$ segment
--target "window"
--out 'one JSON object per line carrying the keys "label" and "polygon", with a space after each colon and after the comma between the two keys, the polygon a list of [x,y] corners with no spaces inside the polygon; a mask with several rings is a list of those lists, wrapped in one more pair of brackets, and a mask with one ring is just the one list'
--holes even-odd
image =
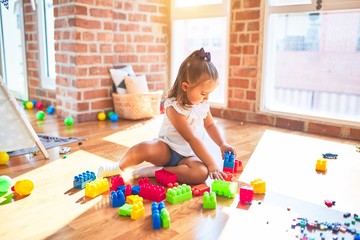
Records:
{"label": "window", "polygon": [[173,0],[172,5],[171,48],[171,82],[175,82],[179,67],[184,59],[192,52],[203,47],[207,52],[211,52],[212,57],[212,61],[216,67],[219,73],[219,86],[210,96],[209,101],[213,104],[224,106],[226,102],[227,92],[226,87],[227,83],[228,49],[228,13],[229,0],[203,0],[199,1],[187,0]]}
{"label": "window", "polygon": [[264,50],[264,76],[262,108],[266,111],[288,114],[296,114],[331,119],[344,120],[354,122],[360,122],[360,54],[359,50],[360,28],[360,1],[346,2],[332,0],[322,5],[314,0],[297,0],[297,5],[292,5],[290,0],[272,0],[266,10],[266,33]]}
{"label": "window", "polygon": [[55,81],[56,77],[55,66],[55,58],[54,25],[53,0],[40,0],[37,5],[38,9],[39,37],[40,61],[41,83],[42,87],[48,89],[55,89],[56,85]]}

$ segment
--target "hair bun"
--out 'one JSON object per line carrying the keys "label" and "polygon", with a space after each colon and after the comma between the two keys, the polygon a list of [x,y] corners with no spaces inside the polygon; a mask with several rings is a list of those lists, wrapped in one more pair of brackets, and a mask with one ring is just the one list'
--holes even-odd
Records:
{"label": "hair bun", "polygon": [[202,47],[199,51],[198,55],[199,57],[200,58],[204,60],[206,60],[210,62],[211,60],[211,53],[209,52],[205,52],[204,48]]}

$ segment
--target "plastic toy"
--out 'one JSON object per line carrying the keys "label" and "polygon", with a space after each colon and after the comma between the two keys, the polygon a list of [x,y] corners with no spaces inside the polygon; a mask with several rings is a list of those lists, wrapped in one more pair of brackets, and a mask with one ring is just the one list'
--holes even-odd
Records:
{"label": "plastic toy", "polygon": [[169,228],[170,226],[170,217],[169,213],[165,207],[165,204],[162,202],[158,202],[160,203],[153,202],[151,206],[153,229],[160,229],[161,227],[165,228]]}
{"label": "plastic toy", "polygon": [[31,101],[28,101],[28,103],[27,101],[25,105],[26,109],[33,109],[34,105]]}
{"label": "plastic toy", "polygon": [[34,188],[34,182],[28,179],[23,179],[25,180],[20,180],[16,182],[13,188],[13,191],[20,195],[28,195],[32,192]]}
{"label": "plastic toy", "polygon": [[223,178],[225,179],[223,180],[231,182],[233,179],[233,173],[229,172],[224,172],[226,175],[227,176]]}
{"label": "plastic toy", "polygon": [[115,113],[113,111],[109,111],[111,112],[108,112],[107,116],[110,120],[110,116]]}
{"label": "plastic toy", "polygon": [[169,183],[175,183],[177,180],[177,175],[164,169],[159,170],[155,171],[155,177],[157,182],[163,185],[168,186]]}
{"label": "plastic toy", "polygon": [[97,117],[99,121],[104,121],[106,118],[106,114],[103,112],[99,112],[101,113],[98,113]]}
{"label": "plastic toy", "polygon": [[214,180],[211,188],[217,195],[226,197],[230,198],[234,198],[235,195],[237,191],[237,184],[233,182],[229,182],[221,180]]}
{"label": "plastic toy", "polygon": [[243,170],[243,165],[241,160],[235,160],[235,166],[234,171],[237,172],[242,172]]}
{"label": "plastic toy", "polygon": [[252,187],[245,186],[241,186],[239,191],[240,195],[240,203],[243,204],[251,204],[252,200],[253,200],[254,192]]}
{"label": "plastic toy", "polygon": [[139,202],[143,202],[143,198],[138,195],[128,195],[130,196],[126,196],[126,203],[131,204],[135,204]]}
{"label": "plastic toy", "polygon": [[37,121],[38,120],[44,120],[45,116],[45,113],[42,111],[38,111],[36,114]]}
{"label": "plastic toy", "polygon": [[223,172],[227,172],[234,173],[235,163],[235,155],[231,152],[227,151],[226,153],[225,151],[223,166]]}
{"label": "plastic toy", "polygon": [[0,177],[0,193],[6,193],[8,192],[12,185],[12,180],[9,176],[3,175],[1,176]]}
{"label": "plastic toy", "polygon": [[87,196],[93,198],[109,190],[109,184],[107,179],[103,178],[99,178],[87,184],[86,183],[85,192],[85,196]]}
{"label": "plastic toy", "polygon": [[118,115],[115,113],[111,114],[111,115],[109,119],[113,122],[117,122],[118,120]]}
{"label": "plastic toy", "polygon": [[206,209],[216,209],[217,202],[216,199],[216,193],[214,192],[208,193],[210,192],[205,192],[203,196],[203,208]]}
{"label": "plastic toy", "polygon": [[37,102],[35,106],[38,110],[41,110],[43,108],[43,104],[41,102]]}
{"label": "plastic toy", "polygon": [[124,205],[125,203],[125,197],[122,191],[118,190],[119,191],[111,191],[110,196],[110,204],[113,208],[118,207],[120,207]]}
{"label": "plastic toy", "polygon": [[32,102],[35,107],[37,102],[34,98],[33,100],[30,101]]}
{"label": "plastic toy", "polygon": [[130,217],[132,220],[136,220],[144,216],[145,212],[145,210],[142,202],[138,202],[138,203],[132,205],[132,208]]}
{"label": "plastic toy", "polygon": [[192,198],[191,186],[184,184],[180,185],[180,186],[168,189],[166,193],[166,201],[172,204],[175,204],[183,202]]}
{"label": "plastic toy", "polygon": [[266,184],[261,178],[257,178],[259,179],[256,179],[250,182],[250,184],[253,188],[254,189],[254,193],[260,194],[264,194],[266,191]]}
{"label": "plastic toy", "polygon": [[325,200],[324,199],[324,203],[327,207],[331,207],[334,206],[336,202],[335,201]]}
{"label": "plastic toy", "polygon": [[324,153],[326,154],[322,154],[323,158],[330,159],[337,159],[338,155],[339,154],[328,153]]}
{"label": "plastic toy", "polygon": [[150,182],[149,178],[139,178],[138,181],[138,185],[140,186],[144,184],[150,184]]}
{"label": "plastic toy", "polygon": [[139,195],[140,191],[140,186],[136,185],[134,186],[133,186],[131,190],[132,190],[132,195]]}
{"label": "plastic toy", "polygon": [[85,185],[90,182],[95,180],[96,178],[95,172],[87,171],[82,173],[74,177],[73,186],[75,188],[79,189],[83,189],[87,186]]}
{"label": "plastic toy", "polygon": [[9,156],[7,152],[0,152],[0,164],[6,164],[9,160]]}
{"label": "plastic toy", "polygon": [[327,169],[327,160],[325,159],[318,159],[316,163],[316,169],[317,171],[321,171],[325,172]]}
{"label": "plastic toy", "polygon": [[70,116],[69,116],[65,118],[64,121],[65,125],[70,126],[72,126],[74,123],[74,119]]}
{"label": "plastic toy", "polygon": [[110,191],[117,191],[119,186],[123,186],[124,185],[124,181],[122,177],[118,175],[118,176],[111,177],[110,180]]}
{"label": "plastic toy", "polygon": [[198,184],[200,185],[196,185],[192,187],[192,193],[194,196],[198,196],[202,195],[206,192],[210,192],[210,187],[205,184]]}
{"label": "plastic toy", "polygon": [[121,206],[118,210],[118,215],[121,216],[130,216],[131,214],[132,209],[132,205],[125,203],[125,204]]}
{"label": "plastic toy", "polygon": [[165,200],[166,196],[165,188],[161,186],[157,186],[149,183],[145,183],[145,184],[140,185],[140,190],[139,195],[145,199],[152,201],[160,202],[164,200]]}
{"label": "plastic toy", "polygon": [[55,110],[56,109],[52,106],[48,106],[47,109],[47,113],[51,115],[54,114]]}
{"label": "plastic toy", "polygon": [[360,152],[360,145],[355,145],[355,148],[357,152]]}
{"label": "plastic toy", "polygon": [[132,189],[131,185],[127,184],[126,186],[125,184],[125,189],[124,193],[126,197],[131,195],[132,193]]}

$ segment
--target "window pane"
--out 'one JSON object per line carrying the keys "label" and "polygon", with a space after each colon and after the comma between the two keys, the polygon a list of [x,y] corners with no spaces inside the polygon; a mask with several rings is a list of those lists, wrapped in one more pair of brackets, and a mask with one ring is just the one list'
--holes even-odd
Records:
{"label": "window pane", "polygon": [[279,6],[296,5],[300,5],[311,4],[311,0],[269,0],[269,6]]}
{"label": "window pane", "polygon": [[267,41],[267,57],[265,83],[266,88],[265,109],[288,112],[355,121],[360,121],[360,49],[360,9],[351,11],[291,14],[275,14],[270,17],[269,34]]}
{"label": "window pane", "polygon": [[226,50],[227,52],[226,40],[227,32],[226,27],[227,25],[225,16],[220,18],[211,18],[179,20],[175,20],[173,23],[172,35],[173,42],[172,55],[173,53],[172,62],[172,81],[175,81],[179,66],[186,57],[192,52],[203,47],[206,51],[211,53],[211,60],[216,67],[219,73],[219,79],[220,83],[218,88],[212,93],[211,92],[209,101],[224,104],[225,100],[226,64]]}
{"label": "window pane", "polygon": [[182,7],[189,7],[196,6],[207,5],[218,4],[222,4],[223,2],[223,0],[195,0],[197,1],[191,0],[175,0],[175,7],[181,8]]}

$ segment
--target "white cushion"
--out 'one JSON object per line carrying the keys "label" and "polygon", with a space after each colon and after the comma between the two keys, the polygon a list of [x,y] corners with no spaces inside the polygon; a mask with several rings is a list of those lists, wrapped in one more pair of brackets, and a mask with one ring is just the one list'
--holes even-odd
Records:
{"label": "white cushion", "polygon": [[126,76],[135,76],[134,70],[133,69],[131,65],[127,65],[118,69],[110,69],[110,72],[112,79],[117,91],[117,93],[122,94],[127,94],[126,87],[124,80]]}
{"label": "white cushion", "polygon": [[148,93],[149,91],[145,75],[141,75],[134,77],[130,77],[126,76],[125,79],[125,83],[127,91],[130,94],[139,94]]}

